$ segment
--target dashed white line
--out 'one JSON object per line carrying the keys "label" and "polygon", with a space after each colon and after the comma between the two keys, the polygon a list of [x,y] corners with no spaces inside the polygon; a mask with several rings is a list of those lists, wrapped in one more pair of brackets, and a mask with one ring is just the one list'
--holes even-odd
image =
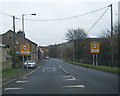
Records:
{"label": "dashed white line", "polygon": [[65,73],[69,74],[67,71],[60,66],[58,65],[60,69],[62,69]]}
{"label": "dashed white line", "polygon": [[24,76],[23,79],[27,79],[28,78]]}
{"label": "dashed white line", "polygon": [[25,83],[30,81],[16,81],[16,83]]}
{"label": "dashed white line", "polygon": [[62,86],[64,87],[75,88],[84,88],[86,86],[82,85],[71,85],[69,86]]}
{"label": "dashed white line", "polygon": [[6,91],[11,90],[20,90],[24,88],[5,88],[4,90]]}
{"label": "dashed white line", "polygon": [[68,72],[64,69],[62,68],[63,71],[68,74]]}

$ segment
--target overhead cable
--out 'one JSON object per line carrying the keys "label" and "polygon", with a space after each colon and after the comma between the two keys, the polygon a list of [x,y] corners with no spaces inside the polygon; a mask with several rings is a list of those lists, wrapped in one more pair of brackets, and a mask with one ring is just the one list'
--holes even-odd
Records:
{"label": "overhead cable", "polygon": [[86,33],[88,33],[90,30],[91,32],[91,30],[99,21],[104,15],[107,11],[109,8],[109,6],[105,11],[98,19],[90,28]]}
{"label": "overhead cable", "polygon": [[13,17],[12,15],[2,12],[0,12],[0,13],[8,16]]}
{"label": "overhead cable", "polygon": [[23,20],[32,21],[54,21],[65,20],[70,19],[77,18],[81,16],[87,15],[93,13],[104,9],[110,6],[106,6],[106,7],[101,8],[93,11],[82,14],[74,16],[62,18],[54,19],[25,19]]}
{"label": "overhead cable", "polygon": [[[23,20],[32,21],[54,21],[65,20],[70,19],[77,18],[81,16],[87,15],[93,13],[104,9],[108,7],[110,7],[108,6],[110,5],[106,6],[102,8],[89,12],[82,14],[74,16],[62,18],[54,19],[25,19]],[[0,13],[8,16],[13,17],[13,15],[10,15],[6,13],[0,12]],[[20,18],[14,17],[16,18],[14,19],[22,19]]]}

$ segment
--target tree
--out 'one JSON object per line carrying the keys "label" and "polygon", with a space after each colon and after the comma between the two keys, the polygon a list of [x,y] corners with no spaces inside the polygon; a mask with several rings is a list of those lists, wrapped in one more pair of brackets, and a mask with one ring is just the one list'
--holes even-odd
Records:
{"label": "tree", "polygon": [[[113,45],[112,45],[111,44],[111,31],[107,30],[102,33],[101,36],[102,39],[101,44],[101,53],[100,53],[102,60],[100,61],[105,61],[101,64],[106,63],[104,65],[114,66],[118,66],[119,59],[118,58],[118,50],[119,52],[118,48],[119,50],[118,46],[119,48],[118,44],[119,40],[118,37],[119,39],[120,26],[117,24],[115,24],[113,28]],[[112,47],[113,46],[114,51],[113,49],[114,62],[114,65],[111,65],[111,61],[112,53],[111,45]]]}
{"label": "tree", "polygon": [[84,47],[83,41],[86,37],[87,39],[87,35],[84,30],[85,29],[79,28],[77,29],[71,29],[67,31],[69,32],[64,35],[66,35],[66,39],[69,41],[73,41],[74,51],[74,57],[72,58],[79,60],[82,54],[82,50]]}

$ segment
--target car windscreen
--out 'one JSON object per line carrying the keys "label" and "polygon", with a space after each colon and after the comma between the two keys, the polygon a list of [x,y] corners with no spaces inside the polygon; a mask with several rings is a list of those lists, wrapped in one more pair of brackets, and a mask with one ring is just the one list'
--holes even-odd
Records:
{"label": "car windscreen", "polygon": [[27,60],[26,63],[33,63],[35,62],[31,60]]}

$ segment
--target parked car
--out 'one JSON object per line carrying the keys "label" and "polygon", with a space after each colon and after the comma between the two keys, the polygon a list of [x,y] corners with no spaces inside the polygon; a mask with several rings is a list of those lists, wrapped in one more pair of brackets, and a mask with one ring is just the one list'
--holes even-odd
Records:
{"label": "parked car", "polygon": [[36,68],[37,66],[36,62],[33,60],[26,60],[24,64],[24,68]]}
{"label": "parked car", "polygon": [[45,59],[49,59],[48,55],[46,58],[45,56]]}

